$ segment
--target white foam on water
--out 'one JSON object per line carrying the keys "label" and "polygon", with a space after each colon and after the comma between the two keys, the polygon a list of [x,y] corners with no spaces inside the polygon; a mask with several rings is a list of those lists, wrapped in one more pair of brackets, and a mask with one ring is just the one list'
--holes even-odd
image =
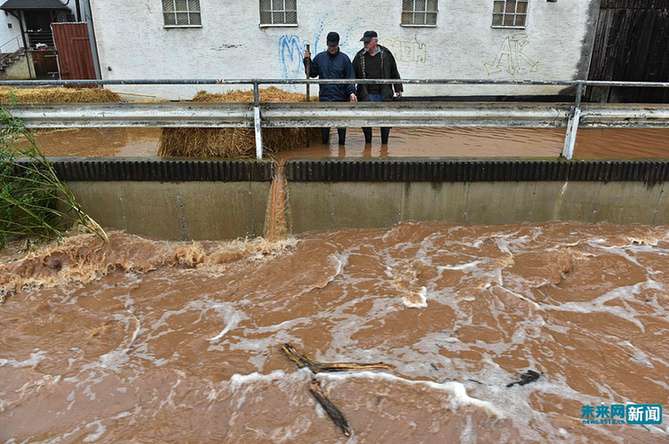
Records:
{"label": "white foam on water", "polygon": [[330,255],[329,258],[330,262],[335,264],[335,273],[330,280],[330,282],[334,280],[337,276],[342,274],[345,267],[348,263],[349,258],[349,254],[336,253],[338,254]]}
{"label": "white foam on water", "polygon": [[476,431],[473,424],[471,416],[467,416],[465,422],[465,426],[462,430],[460,434],[460,444],[472,443],[476,443],[477,441],[476,435]]}
{"label": "white foam on water", "polygon": [[273,431],[270,437],[270,442],[277,443],[293,442],[301,435],[306,434],[311,426],[311,422],[306,416],[299,416],[294,419],[293,423],[287,426],[279,428]]}
{"label": "white foam on water", "polygon": [[328,256],[328,261],[330,265],[334,267],[334,273],[329,275],[325,281],[318,283],[315,287],[311,287],[308,291],[312,291],[314,288],[318,289],[322,289],[326,287],[336,279],[343,274],[344,269],[348,263],[350,255],[350,252],[338,252]]}
{"label": "white foam on water", "polygon": [[463,264],[453,265],[438,266],[437,269],[439,271],[449,270],[462,271],[466,271],[475,270],[479,268],[477,267],[485,261],[481,260],[474,260],[476,261],[468,262]]}
{"label": "white foam on water", "polygon": [[405,296],[401,299],[404,305],[409,308],[425,308],[428,306],[427,301],[427,288],[423,286],[418,292],[414,292],[411,297]]}
{"label": "white foam on water", "polygon": [[281,370],[276,370],[268,374],[263,374],[256,372],[249,374],[233,374],[229,381],[231,391],[235,391],[241,387],[246,385],[255,384],[261,382],[271,382],[276,380],[281,379],[286,377],[286,373]]}
{"label": "white foam on water", "polygon": [[520,294],[505,287],[501,285],[497,287],[511,295],[520,299],[526,302],[535,308],[541,310],[541,306],[539,304],[532,300]]}
{"label": "white foam on water", "polygon": [[243,315],[238,312],[235,312],[225,318],[226,324],[224,328],[214,337],[207,339],[211,342],[217,342],[225,336],[230,330],[234,329],[243,318]]}
{"label": "white foam on water", "polygon": [[124,348],[118,348],[101,356],[100,357],[97,363],[92,363],[81,368],[84,370],[91,369],[96,367],[100,367],[111,370],[116,371],[120,370],[124,365],[128,363],[129,359],[127,352],[127,348],[123,347]]}
{"label": "white foam on water", "polygon": [[45,351],[41,351],[32,352],[30,358],[20,361],[13,359],[0,359],[0,367],[7,366],[15,368],[19,368],[34,367],[40,363],[45,357],[47,353]]}
{"label": "white foam on water", "polygon": [[632,351],[632,359],[636,362],[646,367],[652,368],[654,365],[646,354],[638,348],[636,347],[630,342],[626,340],[621,343]]}
{"label": "white foam on water", "polygon": [[645,327],[642,322],[637,319],[635,310],[618,306],[605,305],[606,303],[616,299],[627,300],[633,300],[643,289],[662,289],[663,287],[655,281],[649,279],[629,286],[619,287],[607,292],[591,301],[581,302],[570,302],[557,305],[545,304],[540,304],[544,310],[549,310],[573,312],[584,313],[603,312],[608,313],[626,320],[636,325],[641,332],[645,332]]}
{"label": "white foam on water", "polygon": [[[229,390],[235,394],[235,408],[239,411],[246,401],[246,396],[261,384],[276,383],[280,389],[295,378],[295,382],[299,381],[305,383],[310,377],[310,371],[307,369],[302,369],[290,374],[286,374],[283,370],[276,370],[268,374],[263,374],[256,372],[248,374],[235,374],[227,381],[223,381],[222,385],[227,385]],[[235,413],[229,420],[231,426],[236,420],[237,414]],[[212,394],[210,393],[207,397],[216,399],[218,393]]]}
{"label": "white foam on water", "polygon": [[491,415],[501,418],[505,417],[504,413],[490,402],[470,397],[467,393],[465,386],[460,382],[452,381],[441,383],[430,381],[406,379],[389,373],[381,372],[361,371],[363,372],[347,372],[332,374],[319,373],[316,377],[322,379],[336,381],[343,381],[353,379],[364,379],[379,380],[392,383],[400,383],[410,385],[419,385],[427,387],[431,389],[448,393],[451,397],[450,402],[452,407],[456,409],[462,406],[471,406],[482,409]]}
{"label": "white foam on water", "polygon": [[93,426],[97,427],[93,432],[87,435],[83,440],[83,442],[88,443],[95,442],[103,436],[106,431],[106,427],[102,423],[100,420],[87,424],[86,428],[90,428]]}

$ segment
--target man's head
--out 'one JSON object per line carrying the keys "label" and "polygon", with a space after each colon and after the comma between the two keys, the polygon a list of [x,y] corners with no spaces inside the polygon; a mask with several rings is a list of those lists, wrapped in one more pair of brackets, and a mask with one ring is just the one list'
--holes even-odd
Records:
{"label": "man's head", "polygon": [[328,33],[326,41],[327,41],[327,50],[330,54],[334,54],[333,55],[337,53],[339,49],[339,45],[340,37],[338,33],[334,32],[329,32],[331,33]]}
{"label": "man's head", "polygon": [[375,51],[378,45],[378,34],[374,31],[366,31],[361,39],[366,49],[371,52]]}

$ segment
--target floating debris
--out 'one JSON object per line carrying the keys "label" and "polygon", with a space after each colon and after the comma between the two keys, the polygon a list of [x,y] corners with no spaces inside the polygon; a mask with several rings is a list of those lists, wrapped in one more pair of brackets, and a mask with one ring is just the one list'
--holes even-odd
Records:
{"label": "floating debris", "polygon": [[658,239],[654,238],[646,237],[629,237],[627,238],[632,246],[649,246],[656,247],[658,244]]}
{"label": "floating debris", "polygon": [[[323,363],[312,360],[307,356],[298,352],[291,344],[286,343],[282,345],[282,350],[287,357],[300,368],[309,368],[312,373],[316,374],[322,372],[366,371],[373,370],[393,370],[392,366],[382,363],[352,363],[348,362],[338,363]],[[346,419],[343,414],[325,395],[318,380],[312,379],[309,390],[312,395],[323,408],[334,423],[341,429],[345,436],[351,436],[351,429]]]}
{"label": "floating debris", "polygon": [[300,368],[308,367],[314,374],[322,372],[366,371],[367,370],[393,370],[393,367],[384,363],[354,363],[350,362],[334,363],[323,363],[312,360],[308,356],[298,353],[291,344],[284,344],[281,349],[291,361],[292,361]]}
{"label": "floating debris", "polygon": [[323,391],[319,381],[312,379],[309,390],[312,395],[326,412],[330,418],[342,431],[345,436],[350,437],[352,432],[350,427],[346,418],[336,405],[329,400]]}
{"label": "floating debris", "polygon": [[540,378],[541,374],[533,370],[529,370],[520,376],[520,381],[518,381],[507,384],[507,387],[511,387],[515,385],[519,385],[521,386],[529,384],[536,381]]}

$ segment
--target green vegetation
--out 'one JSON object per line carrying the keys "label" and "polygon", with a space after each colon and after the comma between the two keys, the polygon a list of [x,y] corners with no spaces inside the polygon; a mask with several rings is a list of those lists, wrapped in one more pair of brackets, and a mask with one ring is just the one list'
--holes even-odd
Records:
{"label": "green vegetation", "polygon": [[[101,227],[81,209],[70,189],[59,180],[51,162],[41,154],[30,131],[26,129],[21,121],[13,117],[5,109],[0,109],[0,248],[4,247],[8,240],[25,238],[43,240],[59,239],[74,225],[79,225],[85,230],[95,234],[106,241],[108,236]],[[28,141],[28,147],[18,150],[11,148],[22,137]]]}

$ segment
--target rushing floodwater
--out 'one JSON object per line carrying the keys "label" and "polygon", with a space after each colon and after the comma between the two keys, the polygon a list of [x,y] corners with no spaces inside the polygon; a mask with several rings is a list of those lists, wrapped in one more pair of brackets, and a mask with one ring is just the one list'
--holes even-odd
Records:
{"label": "rushing floodwater", "polygon": [[[669,227],[563,224],[456,227],[442,224],[408,223],[385,230],[352,230],[310,235],[274,243],[264,241],[176,243],[150,241],[114,232],[109,247],[84,234],[27,255],[6,253],[0,265],[0,286],[10,293],[0,312],[0,442],[120,442],[339,443],[476,442],[669,442],[666,408],[669,397]],[[309,395],[310,372],[297,369],[279,350],[286,342],[322,361],[385,362],[394,370],[316,375],[326,393],[348,418],[354,435],[345,438]],[[581,425],[581,406],[627,402],[665,404],[664,424],[659,426]],[[529,385],[506,387],[529,368],[543,374]]]}
{"label": "rushing floodwater", "polygon": [[[389,146],[381,147],[379,134],[375,133],[372,147],[365,147],[361,129],[350,129],[346,147],[342,150],[336,143],[336,135],[333,130],[331,146],[316,144],[310,147],[282,153],[281,157],[289,158],[322,157],[364,157],[368,158],[425,156],[434,157],[558,157],[563,147],[564,129],[482,128],[434,128],[410,129],[402,128],[392,130]],[[60,130],[37,133],[38,144],[48,156],[131,156],[147,157],[157,155],[161,129],[121,128],[106,129]],[[585,159],[607,158],[620,159],[651,158],[669,158],[669,129],[581,129],[578,133],[574,156]]]}

